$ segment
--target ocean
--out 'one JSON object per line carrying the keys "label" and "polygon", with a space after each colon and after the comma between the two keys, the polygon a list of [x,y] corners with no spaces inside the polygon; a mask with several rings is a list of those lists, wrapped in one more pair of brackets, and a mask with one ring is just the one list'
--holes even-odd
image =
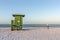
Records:
{"label": "ocean", "polygon": [[[23,27],[46,27],[48,25],[44,24],[23,24]],[[60,27],[60,24],[48,24],[49,27]],[[11,24],[0,24],[0,27],[11,27]]]}

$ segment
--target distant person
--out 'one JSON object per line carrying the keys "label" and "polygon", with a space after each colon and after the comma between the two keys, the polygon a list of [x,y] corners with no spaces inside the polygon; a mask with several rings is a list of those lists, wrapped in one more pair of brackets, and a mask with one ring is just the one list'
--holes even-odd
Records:
{"label": "distant person", "polygon": [[49,25],[47,24],[46,24],[48,29],[49,29]]}

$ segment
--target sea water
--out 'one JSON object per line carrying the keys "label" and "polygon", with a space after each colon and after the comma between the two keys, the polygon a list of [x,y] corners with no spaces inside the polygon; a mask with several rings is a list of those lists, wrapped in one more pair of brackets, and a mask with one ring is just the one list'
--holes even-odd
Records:
{"label": "sea water", "polygon": [[[23,24],[23,28],[28,27],[46,27],[48,25],[44,24]],[[0,24],[0,28],[10,28],[11,26],[11,24]],[[49,27],[60,27],[60,24],[48,24]]]}

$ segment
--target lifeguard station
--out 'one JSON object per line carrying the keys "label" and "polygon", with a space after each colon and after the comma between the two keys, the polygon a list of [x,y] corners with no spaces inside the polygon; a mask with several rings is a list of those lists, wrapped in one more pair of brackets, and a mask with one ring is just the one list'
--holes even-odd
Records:
{"label": "lifeguard station", "polygon": [[25,15],[21,14],[13,14],[14,20],[11,20],[11,28],[12,32],[14,30],[22,30],[22,26],[23,22],[22,24],[23,18]]}

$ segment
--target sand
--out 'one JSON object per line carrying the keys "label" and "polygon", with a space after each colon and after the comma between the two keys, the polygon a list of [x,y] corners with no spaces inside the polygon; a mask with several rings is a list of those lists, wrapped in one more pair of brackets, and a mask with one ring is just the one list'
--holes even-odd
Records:
{"label": "sand", "polygon": [[12,31],[8,28],[0,28],[0,40],[60,40],[60,28],[48,28],[50,29],[44,28],[39,28],[27,29],[22,30],[18,31],[14,30],[16,31]]}

